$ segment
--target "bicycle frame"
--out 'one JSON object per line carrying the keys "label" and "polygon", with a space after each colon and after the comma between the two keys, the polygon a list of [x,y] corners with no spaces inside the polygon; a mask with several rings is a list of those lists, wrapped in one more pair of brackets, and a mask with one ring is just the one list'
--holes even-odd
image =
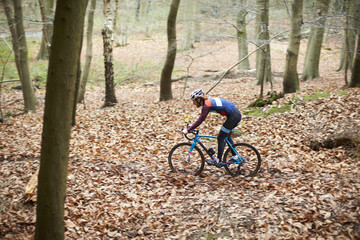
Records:
{"label": "bicycle frame", "polygon": [[[199,143],[199,144],[206,153],[213,159],[214,159],[214,156],[210,154],[208,150],[205,145],[201,142],[199,138],[217,138],[216,136],[204,135],[200,135],[197,133],[195,133],[195,137],[194,138],[191,146],[189,151],[187,159],[191,154],[197,143]],[[232,163],[238,164],[243,162],[244,161],[243,159],[232,145],[229,141],[227,136],[225,139],[226,144],[235,152],[238,157],[238,160],[235,162]],[[220,164],[223,166],[228,164],[228,162],[221,162]]]}

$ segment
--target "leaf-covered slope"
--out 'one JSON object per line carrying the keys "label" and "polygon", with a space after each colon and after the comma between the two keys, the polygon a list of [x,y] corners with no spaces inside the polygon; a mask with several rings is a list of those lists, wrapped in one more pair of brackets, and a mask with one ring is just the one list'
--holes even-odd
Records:
{"label": "leaf-covered slope", "polygon": [[[273,104],[278,107],[293,102],[291,111],[262,117],[243,116],[243,123],[239,128],[243,134],[235,141],[244,141],[252,144],[258,148],[263,158],[263,165],[258,175],[253,179],[233,178],[222,169],[206,166],[203,175],[196,177],[185,177],[171,173],[167,163],[168,152],[175,143],[186,140],[177,131],[185,125],[185,116],[190,115],[193,122],[200,112],[187,100],[175,100],[157,103],[158,86],[118,86],[117,93],[119,104],[111,108],[100,109],[103,93],[97,86],[87,92],[86,109],[80,104],[78,108],[77,124],[72,131],[65,218],[67,239],[172,239],[208,239],[212,238],[227,239],[252,239],[359,238],[360,203],[359,152],[341,147],[316,151],[310,149],[308,143],[314,139],[321,140],[336,132],[350,130],[354,132],[359,131],[360,119],[359,103],[360,89],[347,90],[346,94],[340,91],[338,80],[317,79],[303,84],[301,92],[289,95]],[[7,239],[33,239],[36,203],[25,203],[24,187],[39,166],[42,123],[42,106],[37,113],[15,116],[0,126],[1,131],[0,142],[1,147],[0,184],[0,237]],[[253,79],[228,79],[212,94],[233,100],[241,110],[257,97],[259,87],[249,86]],[[217,134],[224,119],[216,115],[210,115],[200,128],[203,133]],[[6,112],[20,107],[21,94],[7,96]],[[330,91],[330,97],[304,101],[305,96],[324,90]],[[187,93],[196,88],[210,86],[213,82],[192,81],[188,83]],[[174,84],[174,97],[181,95],[183,83],[179,82]],[[281,88],[281,83],[277,82],[276,87]]]}

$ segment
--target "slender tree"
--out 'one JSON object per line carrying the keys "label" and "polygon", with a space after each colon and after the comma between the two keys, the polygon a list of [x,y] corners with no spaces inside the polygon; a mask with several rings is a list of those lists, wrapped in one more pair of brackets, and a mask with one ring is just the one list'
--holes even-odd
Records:
{"label": "slender tree", "polygon": [[310,80],[319,77],[319,67],[321,48],[324,34],[326,18],[326,14],[328,10],[329,0],[316,0],[315,3],[315,21],[311,28],[310,35],[307,47],[306,54],[303,71],[301,79],[304,80]]}
{"label": "slender tree", "polygon": [[[248,44],[247,40],[246,19],[246,15],[248,14],[247,5],[247,0],[237,0],[237,4],[236,23],[237,38],[238,44],[238,56],[239,61],[248,55]],[[250,63],[248,58],[247,58],[239,64],[238,67],[239,70],[246,70],[250,69]]]}
{"label": "slender tree", "polygon": [[356,45],[356,32],[358,20],[357,19],[357,11],[359,11],[357,7],[356,8],[356,4],[359,4],[357,0],[344,0],[345,10],[345,23],[346,21],[343,37],[343,41],[341,54],[339,67],[337,70],[339,71],[347,69],[352,69],[352,65],[354,57],[354,53]]}
{"label": "slender tree", "polygon": [[93,46],[92,40],[92,36],[94,21],[94,14],[96,7],[96,0],[91,0],[91,4],[89,9],[88,12],[88,20],[87,24],[86,43],[87,41],[86,50],[86,58],[82,76],[79,88],[79,91],[77,100],[78,104],[84,100],[85,91],[88,78],[90,72],[90,68],[92,59],[92,44]]}
{"label": "slender tree", "polygon": [[176,21],[180,0],[172,0],[168,17],[167,25],[167,29],[168,45],[167,54],[164,66],[162,70],[160,84],[160,101],[164,101],[172,99],[171,78],[175,60],[176,56],[177,47],[176,40]]}
{"label": "slender tree", "polygon": [[285,69],[283,83],[283,93],[291,93],[296,92],[299,86],[299,80],[297,70],[298,55],[299,51],[301,36],[301,27],[303,23],[302,14],[303,4],[303,0],[292,0],[291,28],[289,45],[287,51]]}
{"label": "slender tree", "polygon": [[73,106],[76,76],[80,55],[81,39],[87,0],[80,0],[76,1],[68,0],[58,0],[57,3],[54,24],[54,33],[52,41],[52,51],[49,61],[48,76],[46,90],[44,120],[42,136],[40,169],[38,179],[37,212],[35,239],[39,240],[48,239],[64,239],[64,208],[66,192],[66,184],[69,153],[69,146],[72,111]]}
{"label": "slender tree", "polygon": [[[256,84],[261,84],[262,86],[266,82],[272,82],[271,59],[270,49],[269,32],[268,25],[269,27],[269,0],[256,0],[258,10],[257,21],[257,42],[259,46],[263,46],[260,51],[257,52],[256,59]],[[262,92],[263,86],[261,89],[260,97],[262,97]]]}
{"label": "slender tree", "polygon": [[194,48],[194,44],[195,40],[194,35],[194,28],[195,26],[193,21],[195,13],[194,11],[195,9],[195,1],[191,1],[187,0],[188,1],[184,1],[184,18],[182,42],[181,50],[189,50],[193,48]]}
{"label": "slender tree", "polygon": [[[357,44],[357,50],[355,54],[354,66],[353,66],[351,78],[350,82],[348,86],[348,87],[352,88],[353,87],[360,87],[360,24],[358,25]],[[360,5],[357,6],[360,8]]]}
{"label": "slender tree", "polygon": [[50,45],[51,40],[53,31],[53,24],[52,26],[53,19],[54,13],[53,15],[54,9],[54,0],[38,0],[39,2],[40,9],[43,25],[43,31],[42,40],[39,52],[36,58],[38,60],[44,60],[48,59],[50,51],[51,46]]}
{"label": "slender tree", "polygon": [[114,71],[112,59],[112,36],[113,32],[112,30],[113,24],[113,20],[111,8],[111,0],[104,0],[104,6],[105,22],[104,27],[102,30],[103,41],[104,51],[103,56],[104,54],[105,76],[105,102],[103,107],[112,106],[117,103],[115,91],[114,80]]}
{"label": "slender tree", "polygon": [[20,66],[19,67],[20,77],[22,88],[25,108],[25,112],[29,110],[35,112],[36,110],[36,106],[38,105],[38,101],[35,94],[33,85],[31,81],[28,63],[28,51],[25,33],[23,23],[22,5],[21,0],[13,0],[14,6],[16,33],[16,41],[18,42],[19,62]]}

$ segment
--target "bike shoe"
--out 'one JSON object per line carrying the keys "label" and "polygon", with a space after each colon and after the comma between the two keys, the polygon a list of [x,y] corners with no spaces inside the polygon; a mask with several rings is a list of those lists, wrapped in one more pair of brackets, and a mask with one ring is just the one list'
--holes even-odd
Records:
{"label": "bike shoe", "polygon": [[217,166],[215,167],[221,168],[222,166],[218,159],[212,159],[210,160],[206,160],[206,162],[210,165]]}
{"label": "bike shoe", "polygon": [[238,163],[239,159],[239,157],[237,156],[232,156],[231,159],[226,163],[229,164]]}

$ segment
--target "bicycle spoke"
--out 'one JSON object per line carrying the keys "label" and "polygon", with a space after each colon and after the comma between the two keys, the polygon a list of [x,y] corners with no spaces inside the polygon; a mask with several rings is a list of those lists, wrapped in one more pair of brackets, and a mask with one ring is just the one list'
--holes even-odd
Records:
{"label": "bicycle spoke", "polygon": [[[225,168],[232,176],[242,176],[249,177],[253,176],[259,171],[261,163],[261,158],[259,153],[256,148],[248,144],[244,143],[240,143],[233,146],[236,150],[240,158],[238,163],[234,163],[226,165]],[[224,157],[224,161],[226,162],[230,160],[232,156],[230,148],[225,152]]]}
{"label": "bicycle spoke", "polygon": [[204,166],[204,158],[202,153],[201,150],[196,147],[193,150],[189,155],[189,152],[191,145],[190,143],[181,143],[179,144],[178,144],[170,151],[168,160],[170,167],[173,172],[175,172],[186,175],[198,175],[203,170]]}

